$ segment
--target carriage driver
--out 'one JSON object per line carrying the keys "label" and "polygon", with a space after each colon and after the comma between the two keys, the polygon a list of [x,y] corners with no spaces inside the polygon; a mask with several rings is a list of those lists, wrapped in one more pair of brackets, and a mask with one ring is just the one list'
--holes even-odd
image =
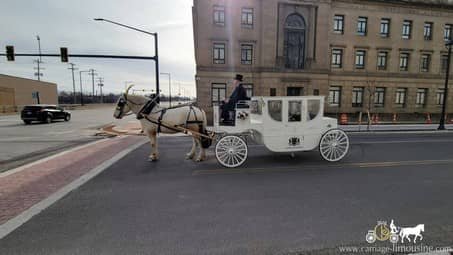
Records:
{"label": "carriage driver", "polygon": [[247,97],[246,91],[242,84],[241,83],[243,80],[243,76],[239,74],[236,74],[232,84],[233,84],[234,90],[229,98],[230,99],[225,99],[222,106],[221,107],[222,111],[221,118],[224,120],[228,120],[230,119],[229,112],[234,110],[236,105],[239,101],[245,100],[249,100],[251,99]]}

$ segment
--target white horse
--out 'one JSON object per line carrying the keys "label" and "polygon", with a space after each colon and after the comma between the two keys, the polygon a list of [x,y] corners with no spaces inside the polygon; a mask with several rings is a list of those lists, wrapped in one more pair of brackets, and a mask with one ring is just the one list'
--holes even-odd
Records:
{"label": "white horse", "polygon": [[[171,108],[166,108],[160,107],[156,101],[156,97],[150,99],[146,97],[138,95],[129,95],[129,91],[133,85],[127,88],[125,92],[118,100],[113,116],[119,120],[131,112],[139,116],[144,107],[147,102],[151,112],[145,115],[140,121],[142,126],[143,132],[149,137],[151,146],[151,153],[149,157],[149,161],[157,161],[159,157],[157,139],[157,132],[172,134],[180,132],[180,129],[171,127],[179,126],[186,128],[191,131],[194,131],[193,136],[193,143],[190,152],[186,154],[186,159],[192,159],[195,157],[196,149],[199,148],[199,152],[195,160],[198,162],[206,159],[205,148],[210,147],[210,140],[197,134],[198,133],[206,134],[206,128],[207,122],[205,112],[197,107],[188,105]],[[159,121],[163,125],[158,125]]]}
{"label": "white horse", "polygon": [[399,234],[401,238],[401,243],[404,243],[404,238],[407,238],[410,243],[411,241],[409,237],[409,236],[414,235],[414,243],[416,243],[417,238],[420,237],[420,241],[423,240],[423,237],[421,233],[424,232],[424,224],[420,224],[415,227],[411,228],[401,228]]}

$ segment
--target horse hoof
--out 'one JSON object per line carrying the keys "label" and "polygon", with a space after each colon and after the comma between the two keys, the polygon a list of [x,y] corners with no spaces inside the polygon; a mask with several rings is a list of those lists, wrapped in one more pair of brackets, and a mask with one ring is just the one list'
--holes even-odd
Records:
{"label": "horse hoof", "polygon": [[201,162],[205,160],[205,158],[198,158],[197,157],[196,162]]}
{"label": "horse hoof", "polygon": [[193,159],[194,155],[187,154],[185,158],[187,160]]}
{"label": "horse hoof", "polygon": [[151,156],[153,157],[149,157],[148,160],[148,161],[153,162],[158,161],[158,158],[154,156],[155,157]]}

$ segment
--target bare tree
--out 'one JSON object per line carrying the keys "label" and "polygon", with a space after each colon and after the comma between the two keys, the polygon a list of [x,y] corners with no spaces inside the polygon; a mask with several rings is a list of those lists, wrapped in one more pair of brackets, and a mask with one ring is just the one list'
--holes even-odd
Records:
{"label": "bare tree", "polygon": [[367,72],[367,79],[366,83],[367,85],[366,90],[368,94],[368,103],[367,108],[366,110],[368,119],[367,124],[367,131],[369,131],[372,123],[371,122],[371,114],[373,103],[375,92],[375,80],[370,80],[370,79]]}

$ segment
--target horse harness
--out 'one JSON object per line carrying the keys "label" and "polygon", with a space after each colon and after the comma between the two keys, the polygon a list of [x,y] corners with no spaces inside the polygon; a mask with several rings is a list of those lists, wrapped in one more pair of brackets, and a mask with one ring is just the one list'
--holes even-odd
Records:
{"label": "horse harness", "polygon": [[[150,122],[158,126],[157,131],[159,134],[161,131],[161,127],[163,127],[177,132],[182,131],[175,128],[183,126],[186,130],[190,124],[198,124],[200,133],[204,132],[203,127],[203,121],[200,120],[199,121],[193,105],[189,105],[190,108],[186,118],[185,125],[174,125],[173,127],[167,124],[162,122],[164,116],[168,109],[174,109],[183,107],[188,105],[170,107],[172,108],[164,108],[161,110],[154,112],[151,111],[157,106],[156,98],[152,98],[144,104],[137,114],[137,119],[145,119]],[[160,114],[157,120],[149,117],[151,113],[155,114],[160,112]],[[190,120],[192,113],[196,120]]]}

